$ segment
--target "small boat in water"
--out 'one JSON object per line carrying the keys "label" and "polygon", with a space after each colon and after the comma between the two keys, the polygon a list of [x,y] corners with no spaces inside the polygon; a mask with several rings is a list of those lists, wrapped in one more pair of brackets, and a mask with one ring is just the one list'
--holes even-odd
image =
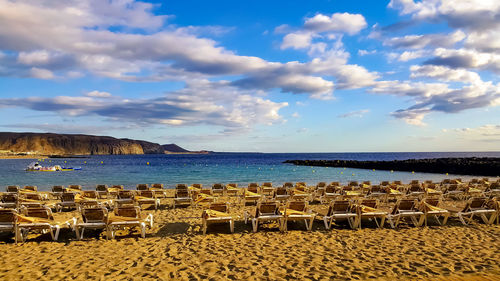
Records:
{"label": "small boat in water", "polygon": [[60,165],[48,166],[43,166],[38,162],[32,162],[32,163],[28,165],[28,167],[24,170],[29,171],[40,171],[47,172],[66,171],[81,170],[81,167],[61,167]]}

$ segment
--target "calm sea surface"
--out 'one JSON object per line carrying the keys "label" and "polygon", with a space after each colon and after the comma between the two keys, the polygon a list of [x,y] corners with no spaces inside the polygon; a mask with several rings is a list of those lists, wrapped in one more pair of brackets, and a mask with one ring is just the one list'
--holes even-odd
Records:
{"label": "calm sea surface", "polygon": [[311,185],[321,181],[339,181],[345,183],[352,180],[362,181],[369,180],[373,183],[378,183],[383,180],[400,180],[407,182],[412,179],[440,181],[444,178],[461,177],[465,179],[472,178],[467,176],[424,173],[396,172],[347,168],[336,168],[297,166],[281,163],[285,160],[294,159],[317,159],[332,160],[336,159],[355,160],[400,160],[414,158],[467,157],[500,157],[500,152],[447,152],[445,153],[281,153],[277,154],[269,153],[216,153],[205,155],[129,155],[91,156],[87,158],[71,159],[46,159],[41,165],[81,166],[83,170],[60,172],[27,172],[23,169],[34,160],[27,159],[0,159],[0,189],[4,190],[6,185],[36,185],[41,190],[49,190],[52,185],[59,185],[80,184],[86,189],[93,189],[96,184],[121,184],[128,188],[134,188],[137,183],[163,183],[170,188],[174,187],[176,183],[200,183],[207,185],[219,182],[226,183],[235,182],[243,186],[251,182],[264,182],[269,181],[276,185],[289,181],[293,182],[304,181]]}

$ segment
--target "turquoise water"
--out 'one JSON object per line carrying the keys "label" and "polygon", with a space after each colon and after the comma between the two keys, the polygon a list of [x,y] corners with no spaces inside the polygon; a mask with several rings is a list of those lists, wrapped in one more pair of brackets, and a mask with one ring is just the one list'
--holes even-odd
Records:
{"label": "turquoise water", "polygon": [[383,180],[400,180],[407,182],[413,179],[440,181],[445,178],[460,177],[467,179],[472,177],[467,176],[424,173],[396,172],[347,168],[339,168],[296,166],[281,163],[285,160],[294,159],[320,159],[331,160],[335,159],[356,160],[397,160],[415,158],[468,157],[500,157],[500,152],[472,152],[462,153],[454,153],[282,153],[278,154],[258,153],[217,153],[205,155],[125,155],[91,156],[87,158],[69,159],[46,159],[42,165],[81,166],[83,170],[60,172],[27,172],[23,169],[34,160],[26,159],[0,159],[0,188],[4,189],[8,185],[36,185],[41,190],[48,190],[54,185],[80,184],[86,189],[93,189],[96,184],[121,184],[128,188],[134,188],[137,183],[163,183],[170,188],[174,187],[176,183],[201,183],[205,185],[210,185],[217,182],[227,183],[234,182],[244,186],[250,182],[271,182],[276,185],[289,181],[293,182],[304,181],[310,184],[315,184],[320,181],[339,181],[345,183],[352,180],[362,181],[367,180],[377,183]]}

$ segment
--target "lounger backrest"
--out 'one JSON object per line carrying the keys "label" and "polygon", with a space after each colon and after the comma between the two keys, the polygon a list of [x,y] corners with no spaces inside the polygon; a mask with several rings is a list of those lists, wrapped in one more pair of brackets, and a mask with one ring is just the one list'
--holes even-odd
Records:
{"label": "lounger backrest", "polygon": [[88,190],[84,191],[83,190],[82,196],[86,198],[92,198],[96,199],[98,196],[96,191]]}
{"label": "lounger backrest", "polygon": [[37,190],[37,186],[24,186],[24,189],[27,190],[36,192]]}
{"label": "lounger backrest", "polygon": [[336,186],[328,185],[325,189],[325,193],[336,193]]}
{"label": "lounger backrest", "polygon": [[52,187],[52,192],[57,193],[62,193],[64,191],[64,187],[61,185],[56,185]]}
{"label": "lounger backrest", "polygon": [[204,186],[201,184],[196,183],[191,185],[194,186],[192,187],[199,189],[200,189]]}
{"label": "lounger backrest", "polygon": [[152,188],[161,189],[165,188],[164,187],[164,184],[159,183],[155,183],[151,185]]}
{"label": "lounger backrest", "polygon": [[383,181],[379,184],[382,186],[389,186],[390,185],[389,181]]}
{"label": "lounger backrest", "polygon": [[287,188],[283,187],[278,187],[276,190],[276,195],[287,195]]}
{"label": "lounger backrest", "polygon": [[[176,186],[176,190],[187,190],[188,188],[189,187],[185,184],[177,184]],[[199,187],[194,186],[197,184],[193,184],[193,187],[197,188]]]}
{"label": "lounger backrest", "polygon": [[355,186],[350,185],[342,187],[342,190],[347,191],[351,191],[355,188],[353,187]]}
{"label": "lounger backrest", "polygon": [[370,191],[370,193],[380,193],[381,191],[381,187],[378,185],[373,185],[375,186],[371,186]]}
{"label": "lounger backrest", "polygon": [[443,179],[441,183],[444,184],[450,184],[451,182],[451,180],[449,179]]}
{"label": "lounger backrest", "polygon": [[117,195],[119,199],[132,199],[134,196],[133,192],[129,190],[120,190]]}
{"label": "lounger backrest", "polygon": [[260,202],[257,207],[257,211],[256,215],[257,217],[261,215],[270,215],[277,214],[279,209],[279,203],[275,202]]}
{"label": "lounger backrest", "polygon": [[106,208],[102,207],[95,207],[91,208],[86,208],[82,209],[82,218],[85,223],[86,223],[107,222],[108,216],[108,212]]}
{"label": "lounger backrest", "polygon": [[421,187],[420,184],[411,184],[409,190],[411,192],[416,192],[421,191]]}
{"label": "lounger backrest", "polygon": [[334,200],[332,207],[334,212],[338,213],[341,212],[348,212],[350,208],[351,205],[349,201],[347,200],[336,200],[335,202]]}
{"label": "lounger backrest", "polygon": [[419,184],[419,180],[413,180],[409,183],[412,185],[415,184]]}
{"label": "lounger backrest", "polygon": [[112,187],[113,189],[124,190],[124,186],[122,185],[113,185]]}
{"label": "lounger backrest", "polygon": [[425,180],[424,183],[427,184],[431,184],[434,182],[431,180]]}
{"label": "lounger backrest", "polygon": [[265,182],[261,185],[264,187],[272,187],[272,183],[270,182]]}
{"label": "lounger backrest", "polygon": [[413,199],[401,199],[396,205],[394,209],[393,210],[393,214],[398,213],[398,211],[414,211],[415,209],[415,200]]}
{"label": "lounger backrest", "polygon": [[148,190],[140,190],[139,193],[140,196],[150,198],[154,198],[154,193],[155,195],[154,191]]}
{"label": "lounger backrest", "polygon": [[15,224],[17,221],[17,211],[13,209],[0,209],[0,225],[8,225]]}
{"label": "lounger backrest", "polygon": [[294,185],[297,187],[306,187],[307,186],[306,182],[298,182]]}
{"label": "lounger backrest", "polygon": [[479,179],[475,178],[474,178],[470,180],[470,183],[475,183],[473,184],[478,183],[479,183]]}
{"label": "lounger backrest", "polygon": [[470,200],[469,206],[471,210],[482,209],[484,206],[486,202],[487,198],[485,197],[475,197]]}
{"label": "lounger backrest", "polygon": [[237,188],[238,186],[238,184],[236,183],[229,183],[227,186],[234,188]]}
{"label": "lounger backrest", "polygon": [[119,216],[127,217],[138,218],[140,217],[140,211],[139,207],[135,206],[125,206],[121,207],[115,208],[115,214]]}
{"label": "lounger backrest", "polygon": [[402,181],[396,180],[398,181],[393,181],[393,184],[396,185],[402,185]]}
{"label": "lounger backrest", "polygon": [[81,190],[82,189],[81,185],[69,185],[68,188],[77,190]]}
{"label": "lounger backrest", "polygon": [[148,184],[137,184],[136,189],[139,190],[147,190],[149,189]]}
{"label": "lounger backrest", "polygon": [[361,184],[366,185],[371,185],[371,181],[363,181],[363,183]]}
{"label": "lounger backrest", "polygon": [[377,200],[373,199],[365,199],[361,201],[360,204],[366,206],[373,208],[377,208],[378,202]]}
{"label": "lounger backrest", "polygon": [[447,191],[457,191],[458,189],[458,185],[456,184],[450,184],[447,189]]}
{"label": "lounger backrest", "polygon": [[256,183],[249,183],[248,186],[248,188],[252,187],[253,189],[253,187],[258,188],[259,185]]}
{"label": "lounger backrest", "polygon": [[336,181],[331,182],[329,185],[334,186],[340,186],[340,182]]}
{"label": "lounger backrest", "polygon": [[283,187],[288,188],[292,188],[293,187],[293,183],[291,182],[285,182],[283,185]]}
{"label": "lounger backrest", "polygon": [[189,197],[189,191],[186,189],[176,189],[175,193],[175,197],[178,198],[184,198]]}
{"label": "lounger backrest", "polygon": [[107,185],[99,184],[97,185],[96,186],[96,191],[106,191],[108,190],[108,186]]}
{"label": "lounger backrest", "polygon": [[221,212],[228,212],[228,205],[225,203],[212,203],[211,205],[210,203],[209,209]]}
{"label": "lounger backrest", "polygon": [[350,181],[348,185],[349,186],[358,186],[359,185],[357,181]]}
{"label": "lounger backrest", "polygon": [[4,203],[17,203],[18,199],[18,195],[14,193],[6,193],[1,196],[1,202]]}
{"label": "lounger backrest", "polygon": [[7,192],[9,192],[18,193],[20,188],[18,187],[20,186],[10,185],[12,186],[7,186],[6,191]]}
{"label": "lounger backrest", "polygon": [[249,186],[248,185],[247,190],[254,193],[258,193],[258,186]]}
{"label": "lounger backrest", "polygon": [[40,208],[26,208],[24,211],[25,215],[29,217],[34,217],[48,219],[53,219],[52,212],[50,208],[46,207],[42,207]]}
{"label": "lounger backrest", "polygon": [[432,206],[437,207],[439,205],[440,199],[436,198],[427,198],[426,197],[425,202],[428,204]]}
{"label": "lounger backrest", "polygon": [[320,182],[315,186],[318,188],[325,188],[326,186],[326,182]]}
{"label": "lounger backrest", "polygon": [[221,183],[217,183],[212,185],[212,189],[217,190],[223,190],[224,188],[224,187]]}
{"label": "lounger backrest", "polygon": [[74,202],[75,200],[75,194],[73,193],[63,193],[61,197],[61,201],[64,202]]}
{"label": "lounger backrest", "polygon": [[288,203],[287,209],[291,209],[293,210],[305,212],[307,208],[307,203],[304,201],[293,201]]}

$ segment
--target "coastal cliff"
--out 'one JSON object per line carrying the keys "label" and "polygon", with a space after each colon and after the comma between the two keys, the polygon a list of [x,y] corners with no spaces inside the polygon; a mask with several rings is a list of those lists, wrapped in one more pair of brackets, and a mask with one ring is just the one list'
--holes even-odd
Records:
{"label": "coastal cliff", "polygon": [[5,153],[7,152],[21,154],[19,153],[38,155],[98,155],[131,154],[148,154],[165,153],[161,145],[149,142],[126,139],[121,139],[105,136],[95,136],[89,135],[67,134],[39,133],[12,133],[2,132],[0,135],[0,150]]}

